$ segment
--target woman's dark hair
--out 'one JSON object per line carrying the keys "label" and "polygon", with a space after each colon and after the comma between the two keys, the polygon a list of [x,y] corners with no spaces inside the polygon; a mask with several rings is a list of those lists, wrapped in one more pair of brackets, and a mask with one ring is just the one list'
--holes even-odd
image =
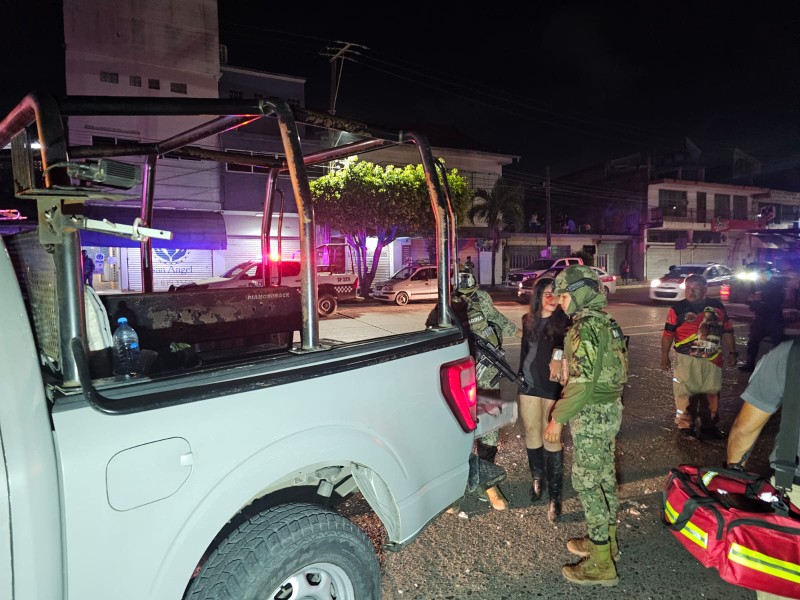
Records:
{"label": "woman's dark hair", "polygon": [[[531,335],[533,340],[538,339],[539,323],[543,317],[541,316],[543,301],[543,294],[548,287],[554,286],[554,279],[550,278],[543,278],[536,281],[533,286],[529,312],[528,322],[532,328]],[[549,319],[546,327],[543,332],[544,339],[553,339],[556,337],[563,337],[570,324],[570,319],[563,311],[559,305]]]}

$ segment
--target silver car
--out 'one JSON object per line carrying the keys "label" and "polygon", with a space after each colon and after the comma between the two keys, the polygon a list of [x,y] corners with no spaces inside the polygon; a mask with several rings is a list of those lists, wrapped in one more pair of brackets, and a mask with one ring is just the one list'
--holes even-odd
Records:
{"label": "silver car", "polygon": [[390,302],[402,306],[413,300],[434,300],[438,298],[437,275],[437,267],[428,265],[407,266],[394,274],[390,279],[376,283],[373,290],[372,297],[378,300]]}

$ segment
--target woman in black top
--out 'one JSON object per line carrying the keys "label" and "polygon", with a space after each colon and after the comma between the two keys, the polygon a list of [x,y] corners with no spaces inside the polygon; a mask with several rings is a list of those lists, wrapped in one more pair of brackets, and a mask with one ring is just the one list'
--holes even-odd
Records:
{"label": "woman in black top", "polygon": [[564,337],[571,321],[558,304],[558,299],[554,292],[554,279],[545,278],[536,282],[533,288],[529,312],[523,316],[523,333],[520,358],[520,371],[529,385],[519,397],[520,414],[525,430],[525,439],[530,470],[532,477],[531,500],[536,501],[541,498],[546,480],[549,499],[548,518],[549,522],[556,522],[561,514],[561,497],[563,473],[563,451],[561,443],[551,444],[542,438],[549,421],[551,412],[561,393],[563,382],[561,357],[553,354],[554,349],[563,352]]}

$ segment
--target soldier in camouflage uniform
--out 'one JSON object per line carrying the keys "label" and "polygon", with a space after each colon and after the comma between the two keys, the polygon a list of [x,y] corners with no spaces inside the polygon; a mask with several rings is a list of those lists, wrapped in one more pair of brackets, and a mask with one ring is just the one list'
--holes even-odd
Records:
{"label": "soldier in camouflage uniform", "polygon": [[618,506],[614,455],[615,439],[620,427],[622,409],[621,396],[628,372],[628,359],[625,341],[620,327],[603,309],[607,304],[599,279],[591,268],[576,264],[562,271],[555,280],[555,292],[565,313],[574,318],[565,340],[565,356],[569,365],[569,378],[553,413],[545,434],[546,440],[554,442],[560,439],[563,425],[569,422],[574,444],[572,483],[583,505],[589,537],[569,540],[567,547],[570,552],[587,558],[574,565],[567,565],[562,568],[562,575],[570,581],[584,585],[614,586],[619,582],[614,562],[619,556],[616,538],[616,521]]}
{"label": "soldier in camouflage uniform", "polygon": [[[455,302],[465,303],[467,321],[473,334],[482,338],[496,347],[502,347],[503,335],[521,337],[521,332],[514,323],[496,309],[489,294],[479,288],[473,275],[467,272],[461,272]],[[497,367],[478,364],[476,368],[477,388],[486,395],[499,394],[499,382],[491,383],[498,373]],[[478,457],[493,463],[496,456],[500,432],[495,431],[477,440]],[[497,510],[505,510],[509,505],[497,485],[486,489],[486,494],[493,508]]]}

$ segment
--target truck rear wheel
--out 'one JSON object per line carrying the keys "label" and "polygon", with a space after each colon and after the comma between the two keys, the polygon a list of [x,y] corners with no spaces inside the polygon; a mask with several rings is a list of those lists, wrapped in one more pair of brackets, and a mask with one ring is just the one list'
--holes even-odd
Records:
{"label": "truck rear wheel", "polygon": [[193,600],[224,598],[278,600],[300,598],[323,600],[355,600],[380,597],[380,568],[372,543],[356,525],[334,511],[313,504],[289,504],[270,509],[244,523],[219,545],[191,584],[186,598]]}
{"label": "truck rear wheel", "polygon": [[327,294],[321,294],[318,299],[318,314],[323,317],[328,316],[334,313],[337,307],[337,300],[335,296],[325,293]]}

